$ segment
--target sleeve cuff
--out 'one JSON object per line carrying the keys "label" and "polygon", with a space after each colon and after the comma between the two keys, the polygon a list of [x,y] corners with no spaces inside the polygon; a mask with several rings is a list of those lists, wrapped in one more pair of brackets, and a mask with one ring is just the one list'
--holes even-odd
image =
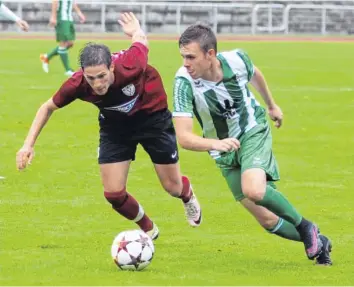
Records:
{"label": "sleeve cuff", "polygon": [[193,116],[193,114],[189,112],[174,112],[172,113],[173,117],[188,117],[192,118]]}

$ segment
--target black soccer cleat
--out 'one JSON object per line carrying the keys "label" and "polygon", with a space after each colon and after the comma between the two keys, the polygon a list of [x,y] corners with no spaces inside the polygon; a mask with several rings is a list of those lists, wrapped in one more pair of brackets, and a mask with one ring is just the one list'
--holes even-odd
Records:
{"label": "black soccer cleat", "polygon": [[305,246],[305,249],[308,259],[313,260],[320,255],[320,254],[322,250],[323,244],[319,236],[319,231],[317,226],[309,221],[305,220],[297,227],[297,229],[301,236],[301,238]]}
{"label": "black soccer cleat", "polygon": [[330,253],[332,249],[332,244],[329,238],[321,234],[319,236],[323,244],[323,246],[320,254],[316,259],[316,265],[328,266],[332,265],[332,261],[330,257]]}

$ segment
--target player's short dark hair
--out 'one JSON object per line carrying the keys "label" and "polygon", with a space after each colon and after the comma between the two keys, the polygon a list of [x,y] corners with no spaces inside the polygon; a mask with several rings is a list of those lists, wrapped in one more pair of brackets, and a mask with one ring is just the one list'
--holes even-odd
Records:
{"label": "player's short dark hair", "polygon": [[110,49],[106,46],[102,44],[92,43],[94,42],[88,42],[81,50],[79,54],[79,64],[82,69],[92,66],[105,65],[109,68],[111,64],[112,60],[111,59],[111,53]]}
{"label": "player's short dark hair", "polygon": [[179,47],[187,45],[190,43],[195,42],[199,43],[200,46],[202,50],[206,53],[208,50],[213,49],[217,52],[217,40],[215,34],[209,25],[201,23],[196,23],[196,24],[189,26],[182,34],[179,39]]}

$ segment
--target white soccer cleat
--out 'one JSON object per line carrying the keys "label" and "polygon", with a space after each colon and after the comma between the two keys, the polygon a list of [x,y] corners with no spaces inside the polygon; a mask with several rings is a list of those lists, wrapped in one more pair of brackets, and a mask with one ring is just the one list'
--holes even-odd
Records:
{"label": "white soccer cleat", "polygon": [[196,227],[200,225],[202,221],[202,214],[200,205],[196,197],[193,193],[190,199],[187,203],[184,203],[184,206],[187,219],[189,223],[192,227]]}
{"label": "white soccer cleat", "polygon": [[74,72],[70,70],[68,71],[66,71],[65,74],[66,76],[70,77],[76,72]]}
{"label": "white soccer cleat", "polygon": [[45,73],[49,73],[49,62],[47,56],[47,54],[41,54],[40,57],[40,59],[42,63],[42,68]]}
{"label": "white soccer cleat", "polygon": [[153,228],[149,231],[145,232],[151,239],[152,240],[156,240],[159,236],[159,230],[156,224],[154,222],[153,224]]}

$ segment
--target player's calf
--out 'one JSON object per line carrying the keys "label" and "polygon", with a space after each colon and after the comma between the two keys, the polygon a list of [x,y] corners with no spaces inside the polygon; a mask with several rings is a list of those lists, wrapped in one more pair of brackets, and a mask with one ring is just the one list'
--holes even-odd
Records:
{"label": "player's calf", "polygon": [[125,187],[123,190],[116,192],[104,192],[104,195],[108,202],[111,203],[113,209],[127,219],[133,221],[145,232],[151,231],[153,228],[153,223],[149,217],[145,214],[144,210],[141,205],[137,202],[133,196],[126,192]]}

